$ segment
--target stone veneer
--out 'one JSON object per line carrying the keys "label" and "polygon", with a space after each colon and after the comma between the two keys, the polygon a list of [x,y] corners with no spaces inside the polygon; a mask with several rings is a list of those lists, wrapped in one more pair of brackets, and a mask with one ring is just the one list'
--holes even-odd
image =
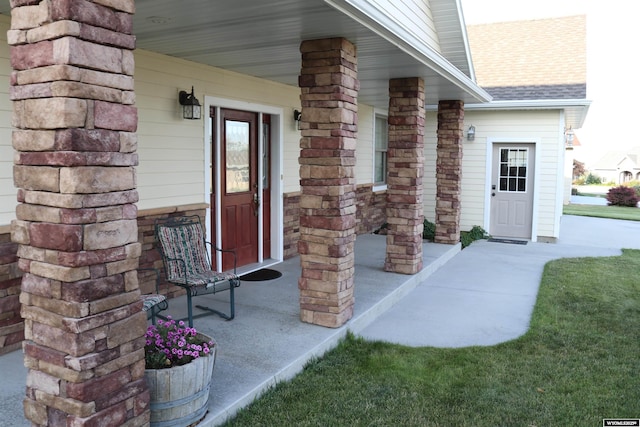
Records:
{"label": "stone veneer", "polygon": [[[374,191],[372,184],[358,184],[356,191],[356,235],[371,233],[381,227],[386,221],[386,190]],[[298,256],[298,242],[300,238],[300,192],[283,194],[284,226],[283,234],[284,244],[284,253],[283,258],[287,259]]]}
{"label": "stone veneer", "polygon": [[283,209],[284,213],[283,236],[283,258],[288,259],[298,255],[298,244],[300,237],[300,192],[294,192],[292,193],[287,193],[283,195]]}
{"label": "stone veneer", "polygon": [[24,272],[20,299],[25,326],[24,358],[27,369],[25,415],[32,425],[101,426],[141,426],[149,423],[149,394],[144,379],[144,337],[147,323],[142,308],[136,270],[142,246],[137,242],[136,140],[137,116],[133,83],[135,38],[132,33],[133,26],[134,0],[93,2],[78,0],[43,1],[15,0],[12,4],[11,27],[7,34],[13,71],[10,78],[10,97],[13,102],[14,183],[18,188],[16,218],[12,225],[12,241],[18,244],[19,267]]}
{"label": "stone veneer", "polygon": [[302,110],[300,150],[300,239],[298,247],[302,272],[299,279],[300,301],[300,315],[302,321],[329,327],[340,327],[352,317],[354,301],[354,252],[356,215],[355,192],[355,154],[357,131],[357,98],[359,87],[355,46],[344,38],[303,41],[301,45],[302,67],[299,80]]}
{"label": "stone veneer", "polygon": [[425,121],[424,100],[424,81],[419,78],[406,78],[404,79],[392,79],[389,83],[389,110],[388,115],[389,131],[387,157],[388,167],[387,186],[387,218],[388,228],[385,270],[405,274],[415,274],[423,268],[422,245],[422,236],[424,220],[423,193],[424,158],[424,125]]}
{"label": "stone veneer", "polygon": [[356,190],[356,202],[357,206],[356,217],[356,232],[358,235],[371,233],[380,228],[386,221],[386,209],[387,205],[386,196],[386,190],[374,191],[372,184],[359,184]]}
{"label": "stone veneer", "polygon": [[22,273],[18,267],[17,249],[18,245],[12,242],[9,227],[0,227],[0,355],[4,354],[17,349],[21,347],[24,336],[24,322],[20,314],[20,305],[19,298]]}
{"label": "stone veneer", "polygon": [[454,101],[440,101],[438,107],[436,182],[437,187],[436,200],[436,222],[435,243],[456,244],[460,241],[461,184],[462,180],[462,144],[464,129],[464,105],[462,101],[452,100]]}

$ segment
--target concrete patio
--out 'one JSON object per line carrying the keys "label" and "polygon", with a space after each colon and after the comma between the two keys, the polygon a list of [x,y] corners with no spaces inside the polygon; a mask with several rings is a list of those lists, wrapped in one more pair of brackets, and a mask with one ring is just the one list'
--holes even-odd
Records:
{"label": "concrete patio", "polygon": [[[356,242],[355,308],[353,317],[344,327],[333,329],[302,323],[299,319],[299,310],[297,282],[301,272],[298,256],[272,267],[282,272],[282,277],[270,281],[254,282],[243,282],[236,292],[236,318],[228,322],[216,316],[195,319],[194,325],[198,330],[213,337],[218,345],[218,349],[208,414],[201,425],[206,426],[218,425],[239,409],[251,402],[267,388],[298,373],[310,359],[320,356],[335,345],[349,330],[357,334],[460,251],[460,245],[424,244],[424,270],[412,276],[384,272],[383,268],[385,255],[386,236],[372,235],[359,235]],[[0,364],[5,375],[0,383],[0,427],[18,427],[31,425],[24,419],[22,401],[24,397],[26,372],[23,363],[21,350],[0,356]],[[199,304],[228,309],[228,294],[197,296]],[[186,316],[186,297],[170,300],[170,309],[165,312],[176,318]]]}

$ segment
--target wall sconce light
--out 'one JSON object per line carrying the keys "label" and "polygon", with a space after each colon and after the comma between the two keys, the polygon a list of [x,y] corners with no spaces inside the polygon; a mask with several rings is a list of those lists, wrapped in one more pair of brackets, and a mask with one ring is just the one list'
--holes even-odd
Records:
{"label": "wall sconce light", "polygon": [[574,132],[571,127],[565,132],[565,138],[566,146],[570,147],[573,145],[574,137]]}
{"label": "wall sconce light", "polygon": [[472,125],[468,128],[467,133],[467,140],[469,141],[473,141],[475,138],[475,127]]}
{"label": "wall sconce light", "polygon": [[302,113],[298,110],[296,108],[293,113],[293,118],[296,123],[296,126],[297,130],[300,130],[300,125],[301,117]]}
{"label": "wall sconce light", "polygon": [[201,118],[201,108],[200,104],[198,100],[195,96],[193,86],[190,94],[185,91],[179,91],[179,102],[183,109],[183,118],[185,119],[196,120]]}

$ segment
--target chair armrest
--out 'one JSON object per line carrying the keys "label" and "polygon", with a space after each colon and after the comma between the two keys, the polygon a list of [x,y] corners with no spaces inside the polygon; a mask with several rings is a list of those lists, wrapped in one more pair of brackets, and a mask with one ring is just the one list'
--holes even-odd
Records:
{"label": "chair armrest", "polygon": [[210,242],[204,242],[208,245],[214,250],[223,253],[228,253],[233,255],[233,272],[235,275],[236,271],[237,261],[237,256],[235,250],[229,249],[222,249],[215,246]]}

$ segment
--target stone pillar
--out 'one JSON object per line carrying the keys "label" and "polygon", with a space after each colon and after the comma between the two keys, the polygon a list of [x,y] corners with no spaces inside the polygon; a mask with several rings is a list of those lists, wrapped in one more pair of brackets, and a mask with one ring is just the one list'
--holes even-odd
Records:
{"label": "stone pillar", "polygon": [[464,103],[460,101],[440,101],[438,108],[437,153],[436,178],[437,191],[436,196],[436,222],[435,243],[456,244],[460,241],[460,225],[462,165],[462,143],[464,131],[463,127],[464,115]]}
{"label": "stone pillar", "polygon": [[302,66],[300,79],[302,114],[300,148],[300,239],[298,246],[302,271],[299,281],[301,321],[329,327],[340,327],[352,317],[354,300],[354,254],[356,215],[355,174],[355,154],[357,130],[357,95],[359,88],[357,77],[356,48],[347,40],[340,38],[306,41],[301,44]]}
{"label": "stone pillar", "polygon": [[389,105],[388,118],[389,128],[387,158],[388,169],[387,180],[387,244],[385,266],[386,271],[407,274],[415,274],[423,268],[422,236],[424,219],[423,194],[424,154],[424,124],[425,120],[424,103],[424,81],[419,78],[390,79],[389,86]]}
{"label": "stone pillar", "polygon": [[131,34],[135,0],[99,2],[70,0],[66,1],[13,1],[11,28],[8,32],[12,68],[10,94],[13,104],[14,179],[19,203],[12,229],[12,240],[18,244],[19,266],[24,273],[20,298],[25,325],[25,363],[28,369],[24,410],[32,425],[71,426],[137,426],[149,423],[149,396],[144,380],[144,338],[147,317],[142,313],[136,271],[141,247],[137,240],[136,144],[137,113],[133,85],[135,37]]}

